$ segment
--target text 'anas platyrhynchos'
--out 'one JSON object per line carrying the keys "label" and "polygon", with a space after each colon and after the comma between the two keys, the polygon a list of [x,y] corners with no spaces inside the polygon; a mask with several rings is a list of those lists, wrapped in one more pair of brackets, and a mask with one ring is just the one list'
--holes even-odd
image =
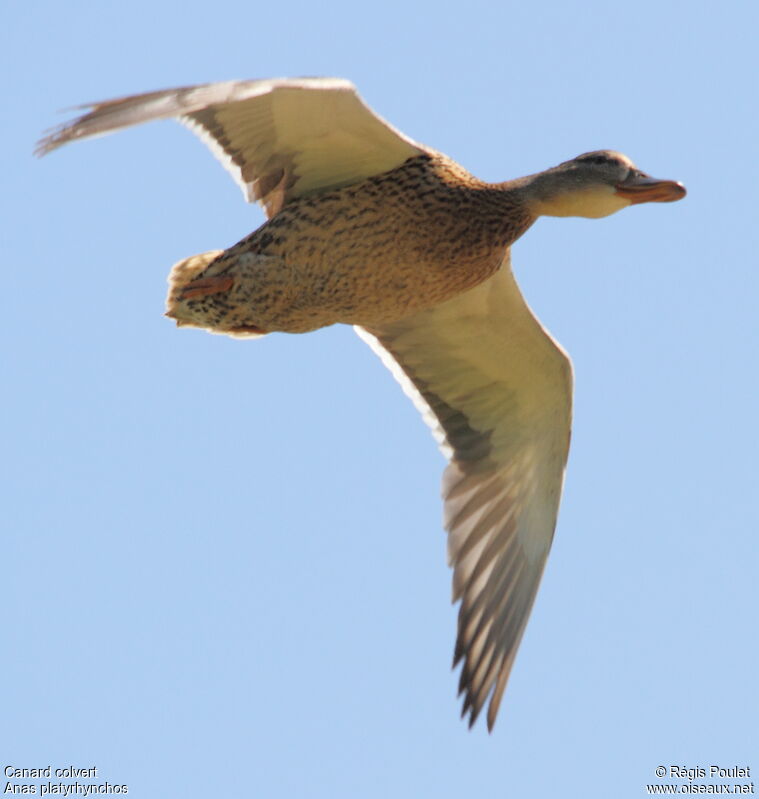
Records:
{"label": "text 'anas platyrhynchos'", "polygon": [[537,174],[495,185],[478,180],[446,156],[409,139],[369,110],[348,80],[308,78],[228,82],[161,91],[94,104],[90,112],[41,140],[37,152],[42,155],[68,142],[156,119],[176,118],[201,137],[238,182],[248,200],[262,203],[269,220],[238,244],[182,260],[171,271],[166,313],[180,324],[237,336],[259,336],[273,331],[304,332],[337,322],[350,323],[381,358],[419,409],[449,461],[443,477],[444,512],[453,577],[453,598],[461,601],[454,664],[462,663],[460,686],[471,727],[490,696],[487,719],[491,729],[535,597],[554,532],[570,438],[572,375],[570,360],[533,315],[519,292],[509,264],[509,247],[540,215],[602,217],[635,203],[676,201],[686,194],[681,183],[647,177],[623,154],[609,151],[590,152]]}

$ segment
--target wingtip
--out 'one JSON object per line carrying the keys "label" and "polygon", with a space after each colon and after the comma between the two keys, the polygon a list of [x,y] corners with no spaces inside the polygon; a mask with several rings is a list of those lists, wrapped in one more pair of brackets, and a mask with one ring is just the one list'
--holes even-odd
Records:
{"label": "wingtip", "polygon": [[55,132],[51,133],[51,134],[44,136],[35,143],[33,154],[36,158],[41,158],[56,148],[55,138],[56,134]]}
{"label": "wingtip", "polygon": [[462,708],[462,719],[468,712],[469,716],[467,724],[469,731],[473,728],[479,716],[479,709],[474,705],[469,696],[466,699]]}
{"label": "wingtip", "polygon": [[37,141],[34,151],[34,155],[40,158],[68,143],[81,137],[81,133],[75,129],[79,121],[78,119],[73,122],[60,125],[44,131],[45,135]]}

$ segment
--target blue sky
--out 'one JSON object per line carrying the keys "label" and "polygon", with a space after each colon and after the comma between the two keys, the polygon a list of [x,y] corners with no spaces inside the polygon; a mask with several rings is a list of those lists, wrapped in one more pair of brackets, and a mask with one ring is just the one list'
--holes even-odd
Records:
{"label": "blue sky", "polygon": [[[657,766],[759,765],[756,761],[757,454],[756,4],[614,3],[331,4],[26,2],[5,8],[0,53],[7,80],[3,115],[4,405],[3,700],[0,751],[3,766],[98,766],[98,775],[140,797],[643,796]],[[446,152],[483,179],[498,180],[534,172],[593,148],[619,148],[651,174],[684,181],[690,195],[678,204],[641,206],[602,220],[541,219],[512,250],[517,277],[531,306],[573,357],[576,381],[573,444],[555,544],[493,735],[461,723],[450,664],[455,628],[438,493],[443,461],[417,413],[379,362],[347,326],[247,343],[176,328],[162,316],[166,274],[175,260],[235,243],[263,220],[198,141],[175,123],[157,124],[69,147],[39,162],[30,153],[41,131],[63,119],[56,109],[135,92],[220,79],[334,74],[351,78],[374,109],[410,136]]]}

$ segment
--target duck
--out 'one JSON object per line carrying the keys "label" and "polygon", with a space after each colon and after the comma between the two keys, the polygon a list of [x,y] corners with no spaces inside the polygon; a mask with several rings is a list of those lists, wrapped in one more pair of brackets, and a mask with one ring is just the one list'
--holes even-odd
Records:
{"label": "duck", "polygon": [[237,182],[247,201],[261,204],[268,221],[235,245],[184,258],[171,269],[166,314],[178,324],[241,338],[259,338],[275,332],[304,333],[337,323],[350,324],[386,365],[428,424],[447,462],[442,479],[443,515],[455,602],[459,603],[453,667],[460,666],[461,713],[472,727],[487,704],[487,728],[491,732],[540,583],[556,526],[570,441],[573,379],[570,357],[540,323],[523,298],[511,269],[510,248],[541,216],[602,218],[634,204],[680,201],[687,192],[680,182],[651,177],[613,149],[592,151],[535,174],[499,183],[481,181],[447,156],[406,136],[373,111],[350,81],[339,78],[281,79],[220,82],[151,92],[82,106],[87,112],[49,132],[36,146],[40,157],[74,140],[97,136],[152,120],[175,119],[196,133]]}

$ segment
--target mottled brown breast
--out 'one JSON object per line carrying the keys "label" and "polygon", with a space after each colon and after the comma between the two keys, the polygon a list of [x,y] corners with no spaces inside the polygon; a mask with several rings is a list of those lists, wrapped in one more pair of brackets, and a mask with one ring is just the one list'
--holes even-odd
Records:
{"label": "mottled brown breast", "polygon": [[[233,273],[242,255],[248,266],[245,281],[258,282],[239,294],[250,307],[250,323],[267,330],[301,332],[337,322],[368,325],[399,319],[417,310],[439,304],[486,280],[499,266],[509,245],[528,228],[534,218],[504,190],[478,180],[445,156],[435,154],[411,158],[399,168],[345,188],[303,197],[291,202],[255,232],[222,254],[207,270],[208,274]],[[283,276],[272,274],[272,263],[279,262],[293,286],[286,303],[270,304],[269,280],[281,286]],[[279,261],[269,258],[255,279],[250,277],[250,255],[278,256]]]}

